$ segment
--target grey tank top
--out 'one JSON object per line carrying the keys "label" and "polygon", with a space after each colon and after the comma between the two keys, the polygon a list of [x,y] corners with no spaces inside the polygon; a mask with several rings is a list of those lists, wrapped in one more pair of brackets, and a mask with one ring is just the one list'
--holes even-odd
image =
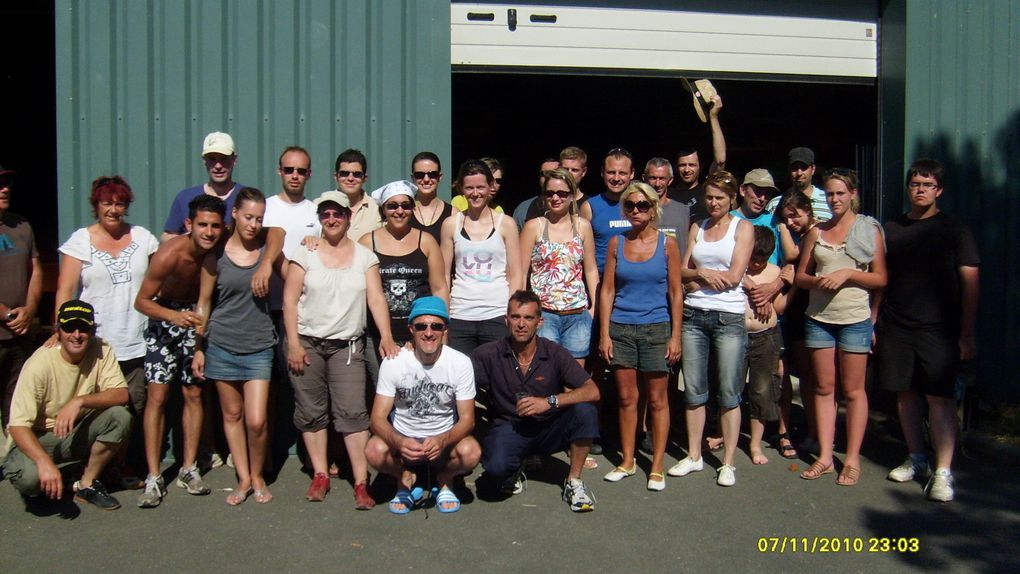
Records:
{"label": "grey tank top", "polygon": [[258,352],[274,346],[276,342],[276,334],[270,314],[268,297],[255,298],[251,290],[251,280],[264,254],[264,247],[260,249],[258,260],[252,266],[238,266],[231,261],[221,247],[217,252],[217,269],[218,273],[209,325],[209,342],[236,354],[248,354]]}

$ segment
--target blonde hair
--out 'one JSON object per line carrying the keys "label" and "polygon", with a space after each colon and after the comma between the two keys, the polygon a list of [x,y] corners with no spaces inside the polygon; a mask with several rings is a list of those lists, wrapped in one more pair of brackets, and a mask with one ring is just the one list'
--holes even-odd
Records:
{"label": "blonde hair", "polygon": [[724,170],[719,170],[708,175],[704,184],[704,188],[712,187],[722,192],[728,196],[730,200],[730,205],[727,211],[731,211],[737,207],[737,192],[738,188],[735,176],[731,173]]}
{"label": "blonde hair", "polygon": [[[558,180],[562,181],[567,185],[570,192],[570,205],[568,211],[568,215],[576,215],[578,211],[576,200],[578,188],[572,174],[566,168],[557,168],[553,170],[544,171],[545,180],[543,184],[543,194],[547,190],[550,180]],[[545,196],[542,199],[544,206],[546,201]],[[549,210],[543,209],[544,212]]]}
{"label": "blonde hair", "polygon": [[620,202],[621,213],[626,217],[627,214],[624,207],[624,203],[631,194],[638,193],[643,194],[652,205],[650,212],[652,215],[652,222],[657,223],[661,217],[661,211],[660,200],[657,192],[649,185],[643,182],[631,182],[621,195]]}

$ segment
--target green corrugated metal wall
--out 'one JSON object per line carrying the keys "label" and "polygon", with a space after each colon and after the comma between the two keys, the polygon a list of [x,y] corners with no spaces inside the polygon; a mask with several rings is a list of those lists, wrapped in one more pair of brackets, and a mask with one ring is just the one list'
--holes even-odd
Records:
{"label": "green corrugated metal wall", "polygon": [[56,0],[58,186],[60,238],[92,220],[87,198],[90,182],[100,174],[123,174],[137,192],[130,219],[158,233],[176,191],[207,180],[200,155],[203,136],[210,131],[229,131],[239,150],[235,180],[262,188],[267,194],[278,192],[277,156],[286,145],[302,145],[311,151],[314,172],[306,193],[313,197],[335,186],[331,174],[336,154],[349,146],[363,150],[369,159],[369,189],[408,175],[410,157],[426,148],[449,160],[451,145],[449,1],[443,0],[151,0]]}
{"label": "green corrugated metal wall", "polygon": [[[945,163],[949,177],[940,203],[942,207],[963,217],[975,232],[982,257],[978,373],[983,395],[996,400],[1020,401],[1020,307],[1015,296],[1020,293],[1017,252],[1020,248],[1020,39],[1020,2],[1000,0],[914,0],[887,2],[882,26],[894,22],[904,30],[901,61],[884,61],[883,82],[890,85],[893,95],[902,88],[903,114],[902,158],[897,166],[894,148],[884,155],[887,173],[883,175],[886,217],[904,208],[903,179],[905,166],[918,157],[932,157]],[[898,50],[894,48],[883,52],[883,58]],[[883,144],[893,143],[896,138],[884,138]]]}

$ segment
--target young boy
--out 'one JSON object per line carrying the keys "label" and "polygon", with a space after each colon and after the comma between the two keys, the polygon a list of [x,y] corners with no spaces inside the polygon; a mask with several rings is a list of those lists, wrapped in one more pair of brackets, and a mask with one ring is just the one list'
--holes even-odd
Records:
{"label": "young boy", "polygon": [[[749,301],[746,305],[745,319],[748,336],[748,345],[745,363],[745,377],[749,376],[750,450],[753,464],[762,465],[768,462],[761,445],[766,423],[779,420],[779,402],[781,386],[781,378],[778,369],[782,340],[777,324],[777,315],[784,312],[787,301],[795,287],[791,287],[791,291],[775,293],[771,302],[754,308]],[[744,282],[745,291],[751,291],[756,285],[768,283],[785,274],[792,280],[792,265],[782,269],[769,261],[776,245],[775,235],[768,227],[754,226],[754,245]]]}

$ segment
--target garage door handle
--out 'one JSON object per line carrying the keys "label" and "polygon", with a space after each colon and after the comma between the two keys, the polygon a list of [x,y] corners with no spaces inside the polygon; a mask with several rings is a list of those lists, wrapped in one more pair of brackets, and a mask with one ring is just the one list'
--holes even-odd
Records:
{"label": "garage door handle", "polygon": [[494,13],[483,13],[469,12],[467,15],[467,21],[494,21]]}
{"label": "garage door handle", "polygon": [[512,8],[507,10],[507,18],[508,28],[511,32],[516,31],[517,27],[517,10]]}
{"label": "garage door handle", "polygon": [[557,23],[557,16],[554,14],[542,15],[544,14],[533,14],[529,16],[532,23]]}

